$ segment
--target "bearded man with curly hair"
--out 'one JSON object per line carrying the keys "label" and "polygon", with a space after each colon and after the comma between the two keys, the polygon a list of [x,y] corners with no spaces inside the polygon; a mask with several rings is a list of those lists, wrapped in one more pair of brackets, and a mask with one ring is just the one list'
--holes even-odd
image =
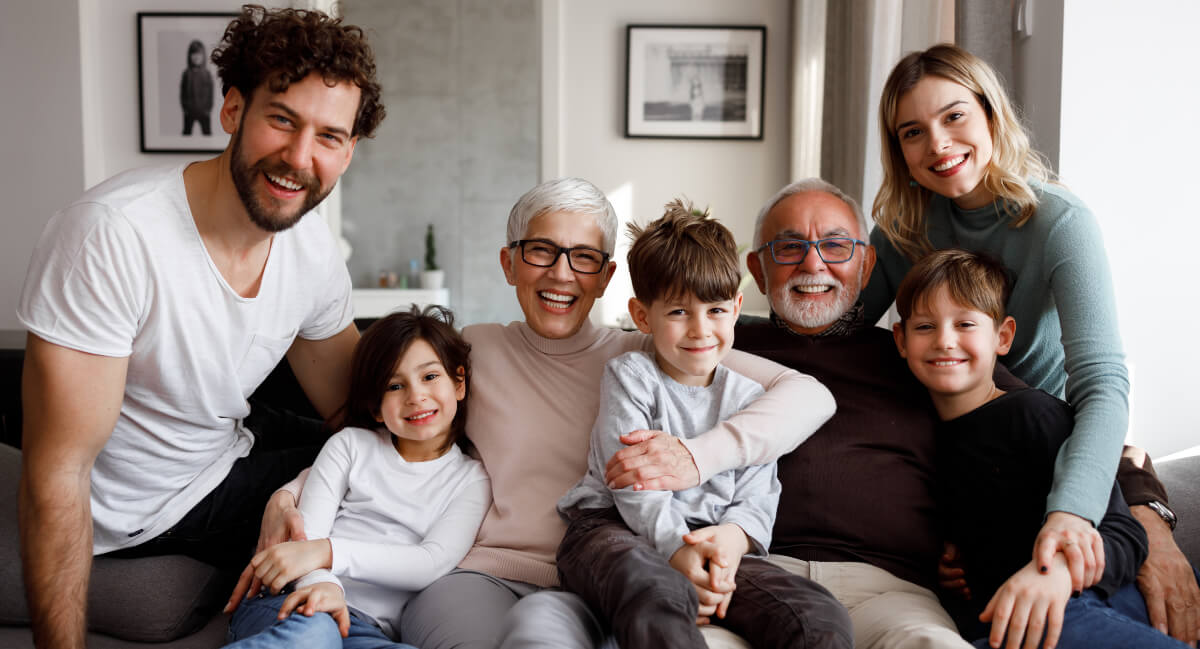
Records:
{"label": "bearded man with curly hair", "polygon": [[224,152],[210,160],[129,170],[102,183],[51,217],[34,252],[17,313],[28,332],[22,391],[24,410],[22,473],[18,501],[23,573],[35,641],[39,646],[83,647],[92,556],[133,557],[181,553],[215,566],[240,569],[253,552],[264,505],[274,489],[311,463],[324,437],[318,422],[252,409],[247,398],[286,354],[302,388],[323,417],[344,401],[351,353],[359,336],[352,319],[350,279],[338,247],[321,218],[306,215],[326,197],[349,164],[359,137],[371,137],[384,115],[372,52],[361,29],[319,12],[245,6],[212,54],[225,94],[218,121],[231,138]]}

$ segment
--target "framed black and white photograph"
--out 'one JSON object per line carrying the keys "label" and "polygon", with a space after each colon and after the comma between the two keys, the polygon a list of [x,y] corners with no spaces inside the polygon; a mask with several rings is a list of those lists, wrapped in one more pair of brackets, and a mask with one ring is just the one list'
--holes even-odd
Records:
{"label": "framed black and white photograph", "polygon": [[141,151],[147,153],[188,153],[221,152],[230,138],[220,126],[218,113],[222,103],[221,84],[211,60],[212,51],[220,42],[227,24],[236,16],[231,13],[157,13],[139,12],[137,16]]}
{"label": "framed black and white photograph", "polygon": [[626,137],[752,139],[762,139],[766,27],[762,26],[629,25],[627,29]]}

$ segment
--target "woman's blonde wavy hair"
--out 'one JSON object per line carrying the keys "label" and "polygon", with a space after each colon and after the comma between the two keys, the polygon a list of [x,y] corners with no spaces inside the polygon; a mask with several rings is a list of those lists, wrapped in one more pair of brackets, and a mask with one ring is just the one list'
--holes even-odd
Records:
{"label": "woman's blonde wavy hair", "polygon": [[883,182],[873,204],[872,217],[892,244],[909,259],[914,262],[934,249],[927,236],[924,212],[934,192],[912,182],[896,132],[896,115],[900,99],[926,76],[938,76],[963,86],[974,94],[984,109],[992,139],[993,152],[981,182],[1000,202],[1003,210],[1013,218],[1012,227],[1021,227],[1035,214],[1037,198],[1028,181],[1050,182],[1052,174],[1045,159],[1030,147],[1029,136],[1019,121],[1003,87],[989,65],[966,50],[950,44],[938,44],[922,52],[909,53],[894,67],[883,88],[879,109]]}

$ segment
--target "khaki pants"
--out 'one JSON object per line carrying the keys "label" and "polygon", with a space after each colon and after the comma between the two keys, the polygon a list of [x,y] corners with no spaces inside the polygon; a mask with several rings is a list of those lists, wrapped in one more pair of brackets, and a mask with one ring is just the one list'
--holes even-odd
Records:
{"label": "khaki pants", "polygon": [[[808,562],[781,555],[771,555],[768,560],[788,571],[816,582],[830,591],[849,611],[853,628],[855,647],[862,649],[968,649],[972,646],[960,637],[952,620],[939,603],[932,591],[898,578],[886,571],[866,563],[850,562]],[[702,632],[710,649],[748,649],[750,645],[727,630],[717,627],[706,627]]]}

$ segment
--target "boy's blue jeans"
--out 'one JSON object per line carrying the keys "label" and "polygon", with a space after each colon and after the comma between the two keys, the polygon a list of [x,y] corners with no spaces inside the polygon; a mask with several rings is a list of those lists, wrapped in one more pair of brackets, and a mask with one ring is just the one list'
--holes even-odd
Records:
{"label": "boy's blue jeans", "polygon": [[341,638],[335,619],[327,613],[317,613],[310,617],[294,612],[284,620],[277,620],[277,615],[286,595],[281,594],[276,596],[258,597],[242,602],[232,616],[228,637],[231,646],[240,649],[417,649],[410,645],[394,642],[388,638],[378,626],[360,616],[352,609],[349,637]]}
{"label": "boy's blue jeans", "polygon": [[[1078,597],[1070,599],[1065,609],[1062,633],[1057,645],[1058,649],[1103,649],[1107,648],[1176,649],[1188,646],[1150,626],[1145,601],[1135,584],[1129,584],[1119,590],[1107,601],[1093,590],[1086,590]],[[989,647],[987,636],[972,642],[976,648],[985,649]]]}

